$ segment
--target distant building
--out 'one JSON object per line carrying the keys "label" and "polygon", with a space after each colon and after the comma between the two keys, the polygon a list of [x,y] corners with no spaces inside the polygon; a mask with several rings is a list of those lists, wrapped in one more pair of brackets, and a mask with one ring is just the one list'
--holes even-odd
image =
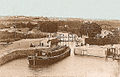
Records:
{"label": "distant building", "polygon": [[62,41],[75,41],[78,36],[76,34],[66,33],[61,32],[57,32],[57,38],[61,40]]}
{"label": "distant building", "polygon": [[114,34],[110,31],[106,30],[102,30],[100,36],[103,38],[109,34],[113,34],[112,35]]}
{"label": "distant building", "polygon": [[77,38],[76,42],[76,46],[80,46],[85,45],[85,38],[84,38],[78,37],[80,38]]}

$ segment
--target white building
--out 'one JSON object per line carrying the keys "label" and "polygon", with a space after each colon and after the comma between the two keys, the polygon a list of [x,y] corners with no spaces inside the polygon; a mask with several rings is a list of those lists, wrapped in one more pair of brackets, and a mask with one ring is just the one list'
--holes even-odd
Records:
{"label": "white building", "polygon": [[109,34],[113,34],[112,35],[114,34],[110,31],[106,30],[102,30],[100,36],[103,38]]}
{"label": "white building", "polygon": [[57,38],[61,40],[62,41],[68,41],[66,42],[70,41],[74,41],[79,37],[75,34],[66,33],[58,32],[57,34]]}

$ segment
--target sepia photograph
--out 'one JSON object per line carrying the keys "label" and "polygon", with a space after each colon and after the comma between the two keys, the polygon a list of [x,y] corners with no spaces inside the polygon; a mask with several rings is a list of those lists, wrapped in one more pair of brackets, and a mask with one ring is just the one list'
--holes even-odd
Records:
{"label": "sepia photograph", "polygon": [[120,16],[120,0],[0,0],[0,77],[120,77]]}

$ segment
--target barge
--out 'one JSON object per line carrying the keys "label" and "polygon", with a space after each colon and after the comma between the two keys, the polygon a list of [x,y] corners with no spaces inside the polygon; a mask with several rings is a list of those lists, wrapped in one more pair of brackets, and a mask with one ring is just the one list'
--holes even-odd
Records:
{"label": "barge", "polygon": [[56,47],[44,50],[43,50],[40,51],[36,50],[33,55],[29,55],[28,58],[28,60],[29,66],[33,66],[46,65],[52,64],[65,58],[66,57],[70,56],[70,48],[66,46],[58,46]]}

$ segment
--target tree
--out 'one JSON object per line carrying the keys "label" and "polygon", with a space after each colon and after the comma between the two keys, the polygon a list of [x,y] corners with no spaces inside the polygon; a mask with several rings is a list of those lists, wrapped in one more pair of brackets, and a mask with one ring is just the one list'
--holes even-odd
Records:
{"label": "tree", "polygon": [[58,28],[58,26],[56,22],[50,21],[45,21],[43,22],[39,22],[40,30],[44,32],[47,32],[52,33],[57,32]]}
{"label": "tree", "polygon": [[96,23],[83,23],[80,28],[80,31],[81,35],[87,35],[87,33],[89,37],[94,37],[98,34],[100,34],[102,29],[101,29],[100,25],[99,25]]}

